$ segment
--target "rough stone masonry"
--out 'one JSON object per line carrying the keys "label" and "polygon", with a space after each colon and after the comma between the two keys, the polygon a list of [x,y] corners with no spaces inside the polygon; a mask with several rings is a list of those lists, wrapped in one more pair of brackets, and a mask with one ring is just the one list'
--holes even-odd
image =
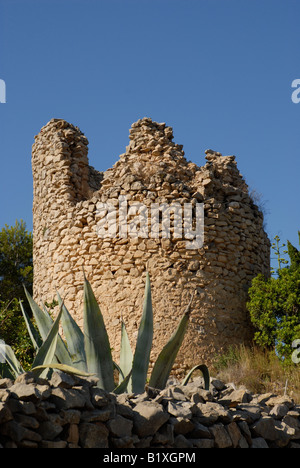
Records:
{"label": "rough stone masonry", "polygon": [[0,379],[0,448],[103,448],[119,449],[138,448],[142,449],[157,448],[195,449],[202,448],[300,448],[300,406],[287,396],[277,396],[271,393],[253,394],[243,387],[235,388],[234,384],[226,384],[218,379],[211,379],[209,391],[204,390],[202,379],[198,378],[184,386],[171,381],[163,391],[148,387],[143,394],[130,393],[118,395],[107,393],[96,386],[98,380],[93,377],[85,379],[55,371],[49,380],[37,378],[30,372],[21,375],[14,381],[7,379]]}
{"label": "rough stone masonry", "polygon": [[[230,345],[251,340],[252,331],[246,309],[247,291],[252,278],[259,273],[269,274],[270,242],[263,228],[263,215],[250,196],[247,185],[237,168],[235,156],[223,156],[218,152],[207,150],[204,165],[200,167],[184,158],[183,146],[173,142],[173,129],[164,123],[156,123],[147,117],[134,122],[130,130],[130,144],[111,169],[101,173],[88,165],[88,141],[79,128],[60,119],[52,119],[35,138],[32,154],[32,163],[34,190],[33,211],[34,259],[34,297],[39,303],[52,301],[58,290],[65,298],[66,305],[79,324],[82,325],[83,269],[92,286],[104,316],[115,360],[119,358],[121,316],[125,323],[134,348],[142,309],[146,272],[150,273],[154,314],[154,333],[153,360],[176,327],[190,299],[192,293],[196,290],[188,332],[174,368],[178,375],[199,362],[210,362],[215,355]],[[118,222],[120,198],[125,196],[128,210],[139,202],[147,207],[172,203],[196,205],[202,203],[204,208],[204,242],[201,248],[186,249],[186,239],[173,236],[176,214],[171,214],[170,237],[123,236],[117,231],[114,237],[99,237],[100,207],[108,203],[115,208]]]}

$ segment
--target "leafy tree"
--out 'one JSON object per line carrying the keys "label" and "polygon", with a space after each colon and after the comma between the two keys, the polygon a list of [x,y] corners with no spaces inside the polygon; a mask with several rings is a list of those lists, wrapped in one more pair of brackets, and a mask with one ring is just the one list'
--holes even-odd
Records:
{"label": "leafy tree", "polygon": [[32,291],[33,273],[32,242],[32,234],[26,230],[26,223],[22,220],[16,221],[15,226],[9,227],[7,224],[0,232],[0,300],[5,301],[9,301],[15,298],[25,299],[23,283],[30,292]]}
{"label": "leafy tree", "polygon": [[16,298],[10,301],[0,301],[0,339],[12,346],[16,356],[25,370],[29,370],[31,366],[34,356],[34,351],[30,337],[24,325],[24,320],[22,315],[20,312],[20,307],[19,302]]}
{"label": "leafy tree", "polygon": [[254,340],[261,346],[274,348],[279,356],[289,361],[293,351],[292,342],[300,336],[300,252],[288,241],[288,252],[290,259],[290,265],[286,267],[281,266],[287,263],[281,256],[279,241],[280,239],[276,235],[275,242],[272,246],[278,259],[278,264],[277,277],[266,278],[261,274],[253,279],[251,288],[249,290],[249,302],[246,304],[250,313],[251,320],[256,329]]}
{"label": "leafy tree", "polygon": [[[288,247],[288,253],[290,258],[291,264],[291,269],[299,269],[300,267],[300,251],[296,248],[288,241],[287,243]],[[298,231],[299,243],[300,246],[300,231]]]}
{"label": "leafy tree", "polygon": [[16,221],[15,226],[9,227],[7,224],[0,232],[0,338],[11,345],[15,352],[24,369],[28,369],[33,358],[33,348],[28,334],[24,325],[24,321],[19,304],[19,299],[24,300],[24,307],[28,308],[23,286],[23,283],[30,292],[32,291],[33,273],[32,242],[32,234],[26,230],[26,223],[22,220]]}

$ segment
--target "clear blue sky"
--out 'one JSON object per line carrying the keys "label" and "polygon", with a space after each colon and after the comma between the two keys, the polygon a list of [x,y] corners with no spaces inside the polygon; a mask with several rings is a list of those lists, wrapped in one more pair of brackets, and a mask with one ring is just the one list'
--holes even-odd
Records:
{"label": "clear blue sky", "polygon": [[110,168],[128,144],[128,129],[133,122],[147,115],[158,122],[163,121],[174,128],[174,141],[183,145],[187,158],[200,165],[204,164],[204,150],[211,148],[226,155],[235,153],[239,168],[250,187],[260,193],[266,210],[266,229],[271,239],[278,233],[282,239],[298,244],[300,183],[300,105],[291,101],[291,82],[300,77],[300,0],[0,0],[0,78],[6,81],[7,103],[0,105],[0,201],[0,228],[22,218],[32,230],[32,194],[31,149],[35,134],[52,118],[62,118],[80,127],[90,141],[89,163],[99,170]]}

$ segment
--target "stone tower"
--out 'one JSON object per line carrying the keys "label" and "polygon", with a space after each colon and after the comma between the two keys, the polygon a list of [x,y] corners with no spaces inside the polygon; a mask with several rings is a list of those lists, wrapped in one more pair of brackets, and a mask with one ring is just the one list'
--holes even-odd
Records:
{"label": "stone tower", "polygon": [[[175,328],[193,293],[196,289],[188,331],[174,368],[178,375],[197,363],[211,362],[215,355],[230,345],[252,340],[252,331],[246,310],[247,290],[253,277],[259,273],[269,275],[269,240],[263,228],[263,216],[249,195],[247,186],[236,165],[235,156],[224,156],[211,150],[206,150],[206,164],[200,167],[186,160],[182,145],[174,144],[172,128],[145,117],[132,125],[130,132],[130,144],[111,169],[101,174],[88,164],[88,140],[79,129],[63,120],[52,119],[35,138],[32,155],[34,191],[33,213],[34,257],[34,297],[39,303],[52,301],[58,289],[66,298],[66,305],[79,324],[82,325],[82,302],[83,268],[91,284],[102,311],[113,351],[114,358],[118,361],[121,315],[125,323],[134,348],[142,309],[146,271],[150,273],[154,311],[154,342],[152,359],[157,355]],[[139,230],[135,221],[136,235],[128,235],[119,222],[122,215],[129,225],[138,203],[146,209],[155,206],[167,206],[176,202],[176,206],[190,205],[194,214],[197,205],[204,208],[204,244],[188,249],[183,234],[175,236],[174,225],[178,213],[171,213],[169,237],[160,235],[163,220],[161,215],[155,218],[159,225],[156,233]],[[110,218],[116,223],[110,237],[100,236],[104,218],[108,224]],[[121,215],[122,203],[126,203],[126,212]]]}

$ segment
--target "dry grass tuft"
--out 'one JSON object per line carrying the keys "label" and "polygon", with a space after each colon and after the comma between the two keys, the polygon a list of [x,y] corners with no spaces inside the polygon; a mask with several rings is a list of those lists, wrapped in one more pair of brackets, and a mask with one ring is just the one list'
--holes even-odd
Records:
{"label": "dry grass tuft", "polygon": [[211,372],[214,375],[225,382],[233,382],[236,386],[245,385],[247,389],[254,393],[263,393],[272,392],[278,395],[286,395],[294,399],[295,403],[300,403],[300,364],[291,364],[287,365],[278,358],[273,350],[267,350],[257,347],[250,348],[245,346],[231,347],[227,353],[218,358]]}

